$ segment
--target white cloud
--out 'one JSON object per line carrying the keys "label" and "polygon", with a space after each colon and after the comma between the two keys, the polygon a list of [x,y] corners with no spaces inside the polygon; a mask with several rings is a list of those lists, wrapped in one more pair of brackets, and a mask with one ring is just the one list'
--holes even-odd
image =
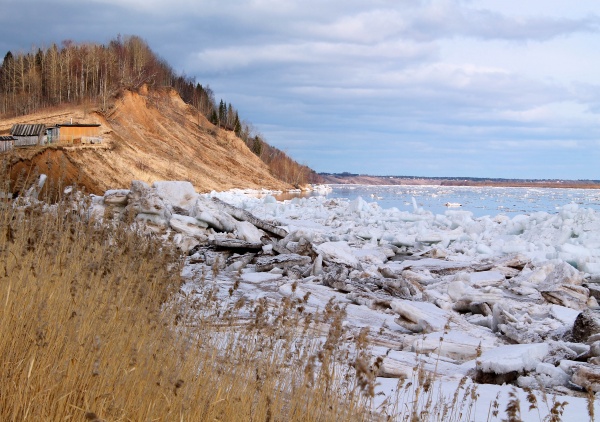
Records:
{"label": "white cloud", "polygon": [[423,45],[404,41],[392,41],[370,46],[355,44],[324,42],[306,42],[256,45],[233,45],[222,48],[208,48],[195,54],[196,64],[199,69],[207,71],[243,67],[259,64],[262,68],[277,63],[291,64],[354,65],[359,67],[364,63],[393,61],[397,65],[407,62],[424,60],[432,56],[437,51],[434,47],[428,44]]}
{"label": "white cloud", "polygon": [[531,150],[535,151],[541,148],[546,149],[556,149],[560,150],[569,149],[578,149],[582,147],[580,141],[576,140],[550,140],[546,139],[542,140],[524,140],[513,140],[493,141],[485,142],[480,146],[483,148],[487,148],[495,150],[510,150],[514,151]]}
{"label": "white cloud", "polygon": [[544,104],[527,109],[519,110],[508,110],[501,113],[500,117],[505,118],[506,120],[522,122],[543,122],[545,126],[552,127],[559,125],[564,126],[567,122],[571,125],[589,125],[593,124],[598,120],[598,116],[587,113],[586,107],[584,105],[572,102],[558,102],[554,103]]}
{"label": "white cloud", "polygon": [[530,40],[545,40],[563,35],[584,32],[598,32],[600,28],[600,17],[592,15],[581,18],[569,18],[504,14],[493,10],[470,7],[465,3],[449,0],[439,0],[437,1],[422,1],[412,7],[399,6],[382,9],[369,10],[340,16],[328,22],[320,22],[308,27],[308,33],[326,38],[367,43],[392,38],[406,38],[422,41],[432,41],[440,39],[459,37],[469,37],[481,39]]}

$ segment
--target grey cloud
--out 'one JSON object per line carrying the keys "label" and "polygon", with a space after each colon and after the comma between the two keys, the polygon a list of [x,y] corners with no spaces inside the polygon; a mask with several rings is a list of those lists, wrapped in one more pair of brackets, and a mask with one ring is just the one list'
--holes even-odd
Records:
{"label": "grey cloud", "polygon": [[439,38],[461,36],[488,39],[499,39],[525,41],[532,40],[547,40],[559,36],[582,32],[598,32],[600,28],[600,17],[593,15],[578,19],[542,17],[508,16],[487,10],[463,7],[458,3],[447,1],[442,1],[420,11],[412,17],[404,34],[422,40],[429,40]]}
{"label": "grey cloud", "polygon": [[[349,171],[382,174],[501,176],[544,177],[551,161],[558,169],[562,161],[582,163],[572,172],[594,169],[600,131],[593,114],[600,111],[600,89],[597,85],[554,82],[504,69],[447,61],[442,40],[458,43],[468,37],[485,43],[489,39],[549,43],[552,38],[598,31],[598,16],[592,15],[575,18],[509,15],[476,8],[476,1],[358,0],[337,1],[305,0],[198,1],[190,0],[126,0],[64,1],[3,0],[0,18],[0,50],[28,50],[33,44],[42,46],[65,39],[105,42],[119,34],[138,34],[175,68],[212,87],[217,97],[232,103],[272,143],[320,171]],[[23,26],[39,28],[39,32],[22,30]],[[569,111],[574,103],[584,111]],[[563,105],[570,113],[560,114]]]}
{"label": "grey cloud", "polygon": [[392,62],[396,66],[408,63],[432,59],[436,52],[436,48],[428,44],[421,44],[399,41],[394,41],[371,46],[356,44],[324,42],[305,42],[253,45],[235,45],[222,48],[207,48],[197,53],[189,62],[196,70],[206,72],[257,66],[266,67],[272,67],[281,64],[289,65],[300,64],[304,66],[319,65],[326,65],[332,68],[336,67],[349,66],[360,68],[371,63],[383,64]]}
{"label": "grey cloud", "polygon": [[600,17],[592,15],[577,19],[545,17],[509,16],[487,10],[470,7],[460,2],[443,0],[434,2],[422,1],[411,7],[391,7],[373,10],[373,8],[353,14],[337,15],[329,22],[314,22],[307,27],[309,33],[328,39],[345,40],[364,43],[371,43],[392,38],[405,38],[421,41],[433,41],[438,39],[458,37],[469,37],[481,39],[501,39],[513,41],[545,40],[564,35],[583,32],[598,32],[600,28]]}

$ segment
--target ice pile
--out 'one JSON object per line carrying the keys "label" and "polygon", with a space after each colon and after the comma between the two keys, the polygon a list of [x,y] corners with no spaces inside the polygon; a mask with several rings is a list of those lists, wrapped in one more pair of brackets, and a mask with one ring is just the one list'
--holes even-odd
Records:
{"label": "ice pile", "polygon": [[600,392],[600,316],[597,299],[600,292],[600,213],[571,204],[563,207],[555,214],[541,212],[525,215],[474,218],[469,211],[449,210],[438,216],[415,206],[413,212],[385,209],[359,198],[353,201],[312,197],[279,202],[269,195],[259,199],[239,192],[197,194],[188,182],[157,182],[153,186],[133,181],[131,189],[109,191],[93,200],[93,213],[98,219],[131,218],[174,242],[192,258],[184,273],[192,284],[196,266],[216,266],[222,271],[218,281],[225,293],[230,288],[234,273],[241,274],[241,286],[237,294],[254,298],[308,295],[307,307],[323,307],[332,298],[347,306],[347,326],[353,329],[369,328],[374,352],[385,356],[380,376],[401,376],[412,370],[416,360],[427,360],[430,369],[449,377],[469,376],[479,383],[512,383],[519,386],[549,389],[568,395],[587,388]]}

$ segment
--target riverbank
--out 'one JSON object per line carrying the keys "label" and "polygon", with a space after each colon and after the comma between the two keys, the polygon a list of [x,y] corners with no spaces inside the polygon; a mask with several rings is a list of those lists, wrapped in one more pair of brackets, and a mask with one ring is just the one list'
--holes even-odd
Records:
{"label": "riverbank", "polygon": [[323,183],[332,184],[345,184],[415,186],[468,186],[491,187],[526,187],[549,188],[570,188],[593,189],[600,189],[600,180],[562,180],[508,179],[480,178],[460,178],[456,177],[442,178],[434,178],[403,176],[380,176],[364,175],[344,173],[338,174],[324,173],[320,173]]}

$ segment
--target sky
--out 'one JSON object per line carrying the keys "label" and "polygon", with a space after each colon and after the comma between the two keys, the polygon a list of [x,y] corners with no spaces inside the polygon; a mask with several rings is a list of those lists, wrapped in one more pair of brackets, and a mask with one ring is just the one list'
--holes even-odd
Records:
{"label": "sky", "polygon": [[224,99],[271,144],[319,172],[345,172],[384,175],[600,180],[600,1],[591,0],[317,0],[0,0],[0,53],[24,51],[69,39],[74,41],[105,43],[119,35],[140,35],[171,67],[213,90],[217,101]]}

